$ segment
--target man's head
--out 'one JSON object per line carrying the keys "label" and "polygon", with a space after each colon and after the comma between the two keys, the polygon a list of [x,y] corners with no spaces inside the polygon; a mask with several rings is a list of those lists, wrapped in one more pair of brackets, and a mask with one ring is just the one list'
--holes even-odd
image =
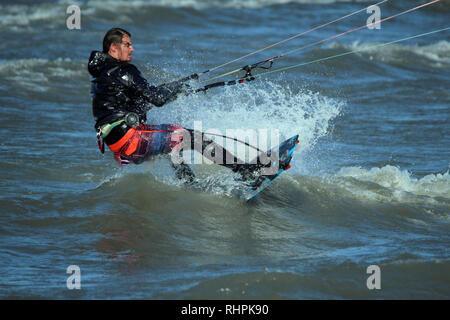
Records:
{"label": "man's head", "polygon": [[114,58],[120,61],[124,61],[128,62],[131,61],[131,56],[134,51],[131,40],[131,34],[127,31],[123,29],[119,28],[111,28],[105,35],[103,42],[103,52],[108,54]]}

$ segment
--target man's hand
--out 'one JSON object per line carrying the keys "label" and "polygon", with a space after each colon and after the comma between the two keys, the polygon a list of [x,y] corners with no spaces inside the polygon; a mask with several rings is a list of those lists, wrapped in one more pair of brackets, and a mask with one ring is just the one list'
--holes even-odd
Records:
{"label": "man's hand", "polygon": [[185,95],[188,95],[194,93],[194,91],[190,85],[185,83],[183,84],[183,88]]}

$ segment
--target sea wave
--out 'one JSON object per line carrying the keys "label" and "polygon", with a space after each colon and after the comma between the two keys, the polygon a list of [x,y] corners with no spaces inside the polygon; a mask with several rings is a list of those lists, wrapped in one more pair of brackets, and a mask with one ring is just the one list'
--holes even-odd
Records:
{"label": "sea wave", "polygon": [[[84,2],[86,6],[130,6],[137,7],[156,6],[161,7],[184,8],[204,9],[207,8],[251,8],[256,9],[275,5],[294,4],[328,4],[346,2],[344,3],[367,2],[367,0],[250,0],[246,1],[234,0],[152,0],[148,1],[138,0],[129,1],[119,0],[110,0],[106,1],[94,0]],[[60,2],[65,3],[68,1],[66,0]]]}
{"label": "sea wave", "polygon": [[[176,299],[284,299],[292,296],[296,299],[371,299],[377,295],[367,288],[365,278],[358,282],[353,279],[353,274],[360,274],[362,270],[368,267],[369,263],[365,260],[357,263],[347,261],[339,264],[319,265],[314,273],[307,270],[294,270],[299,268],[271,268],[266,267],[262,270],[257,270],[249,272],[238,272],[217,275],[213,278],[205,279],[199,279],[182,291],[177,293],[162,293],[163,298]],[[412,298],[425,295],[423,291],[417,283],[410,278],[410,274],[420,274],[423,278],[437,283],[436,287],[426,293],[427,299],[446,298],[449,293],[441,271],[448,267],[450,263],[447,259],[443,260],[429,261],[418,259],[412,259],[407,261],[383,262],[383,271],[389,274],[389,286],[400,290],[408,287],[408,293],[403,295],[404,298]],[[387,293],[384,298],[399,299],[398,290]],[[298,263],[303,266],[310,264],[314,258],[307,259],[305,257]],[[327,292],[331,283],[334,287],[333,293]]]}
{"label": "sea wave", "polygon": [[90,0],[86,1],[80,0],[76,1],[66,0],[61,0],[56,2],[48,1],[34,1],[33,4],[25,4],[17,3],[0,5],[0,26],[9,27],[11,31],[30,30],[29,26],[37,26],[45,28],[65,27],[66,18],[68,17],[67,8],[72,5],[78,5],[80,9],[83,20],[93,17],[98,21],[104,19],[110,23],[112,18],[111,15],[120,11],[121,15],[115,15],[114,21],[119,24],[136,22],[136,20],[145,19],[142,15],[152,15],[156,12],[159,16],[164,15],[164,9],[186,9],[203,10],[211,8],[228,9],[258,9],[273,6],[292,4],[303,4],[326,5],[337,3],[361,3],[362,6],[374,4],[378,1],[354,0],[251,0],[247,1],[233,0],[224,1],[222,0],[152,0],[150,1],[138,0],[127,1],[123,0]]}
{"label": "sea wave", "polygon": [[64,79],[88,79],[87,69],[85,63],[75,61],[69,58],[46,59],[42,58],[32,58],[26,59],[7,60],[0,63],[0,75],[1,79],[6,81],[12,85],[19,84],[21,88],[34,92],[44,92],[50,90],[56,86],[66,86],[67,82],[60,82]]}
{"label": "sea wave", "polygon": [[[366,169],[359,167],[348,167],[342,168],[335,174],[334,178],[338,178],[338,183],[349,192],[359,197],[384,201],[388,200],[404,202],[411,202],[420,201],[423,197],[430,198],[439,198],[444,202],[450,204],[450,177],[449,170],[445,173],[430,174],[420,178],[415,178],[411,172],[389,165],[379,168]],[[344,180],[339,178],[345,178]]]}
{"label": "sea wave", "polygon": [[[410,172],[391,166],[386,166],[381,168],[364,169],[357,167],[345,167],[331,177],[319,177],[299,175],[289,171],[270,188],[261,195],[264,204],[271,207],[275,204],[283,203],[283,207],[293,203],[298,203],[299,197],[305,205],[316,198],[325,206],[335,201],[342,201],[395,204],[394,203],[431,205],[435,208],[450,208],[450,172],[431,174],[416,179]],[[215,166],[202,165],[193,167],[198,179],[194,185],[186,185],[176,179],[167,161],[160,160],[119,172],[101,182],[96,189],[102,190],[103,195],[111,186],[111,191],[118,190],[119,194],[125,190],[127,194],[133,198],[149,193],[156,193],[165,198],[169,193],[184,197],[194,197],[205,203],[214,202],[215,197],[219,197],[238,200],[249,190],[229,171]],[[427,212],[445,220],[449,219],[448,214],[443,215],[430,207]],[[135,190],[128,190],[131,180]],[[264,200],[271,199],[270,203]]]}
{"label": "sea wave", "polygon": [[372,61],[378,61],[383,63],[401,65],[410,65],[445,69],[450,67],[450,41],[443,40],[427,45],[412,45],[394,44],[376,47],[380,43],[362,43],[358,41],[354,42],[350,45],[335,42],[330,45],[330,48],[348,51],[360,51],[355,53],[366,58]]}
{"label": "sea wave", "polygon": [[[18,74],[24,69],[31,70],[35,69],[37,70],[48,71],[48,75],[61,76],[72,76],[77,75],[86,74],[87,69],[80,70],[80,63],[82,62],[72,60],[72,59],[65,57],[66,58],[61,57],[56,59],[36,58],[23,59],[11,60],[5,60],[0,63],[0,76],[6,76],[14,73]],[[83,67],[86,67],[84,62]]]}

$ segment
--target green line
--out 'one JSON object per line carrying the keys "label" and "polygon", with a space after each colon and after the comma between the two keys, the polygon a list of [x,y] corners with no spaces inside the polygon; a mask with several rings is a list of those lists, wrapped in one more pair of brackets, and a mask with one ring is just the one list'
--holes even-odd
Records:
{"label": "green line", "polygon": [[328,60],[331,59],[347,55],[364,51],[393,44],[396,43],[424,36],[448,30],[450,29],[450,27],[445,28],[437,30],[405,38],[385,43],[368,47],[363,49],[351,51],[323,58],[307,62],[302,63],[287,67],[281,68],[263,73],[254,75],[255,78],[260,76],[267,75],[272,73],[284,71],[303,66],[310,64]]}

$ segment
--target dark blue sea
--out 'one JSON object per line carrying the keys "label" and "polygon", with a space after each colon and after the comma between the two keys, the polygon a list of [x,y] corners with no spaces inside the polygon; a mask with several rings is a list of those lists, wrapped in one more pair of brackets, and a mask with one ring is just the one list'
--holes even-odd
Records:
{"label": "dark blue sea", "polygon": [[[368,6],[377,1],[303,0],[201,0],[108,0],[74,1],[0,1],[0,154],[0,299],[450,299],[450,30],[384,46],[380,44],[450,27],[450,3],[443,0],[381,23],[381,29],[360,29],[276,59],[270,71],[354,51],[358,52],[260,76],[244,84],[210,89],[204,94],[183,95],[177,100],[147,113],[149,124],[170,123],[225,134],[229,130],[277,132],[281,140],[300,134],[291,168],[250,202],[244,202],[242,185],[227,169],[207,163],[191,165],[199,180],[195,187],[178,182],[166,157],[157,157],[140,165],[120,167],[109,150],[99,153],[94,126],[87,61],[92,50],[101,50],[103,36],[110,27],[121,27],[131,32],[135,49],[133,62],[152,85],[160,84],[215,67]],[[272,57],[365,25],[370,15],[364,10],[345,19],[230,64],[189,83],[193,88],[202,87],[213,76]],[[428,2],[424,1],[396,0],[378,5],[383,19]],[[80,29],[68,29],[69,5],[80,7]],[[68,289],[69,265],[80,269],[80,289]],[[380,286],[370,289],[371,276],[379,276]],[[378,274],[368,273],[368,266],[379,266]],[[235,74],[213,81],[237,79]]]}

